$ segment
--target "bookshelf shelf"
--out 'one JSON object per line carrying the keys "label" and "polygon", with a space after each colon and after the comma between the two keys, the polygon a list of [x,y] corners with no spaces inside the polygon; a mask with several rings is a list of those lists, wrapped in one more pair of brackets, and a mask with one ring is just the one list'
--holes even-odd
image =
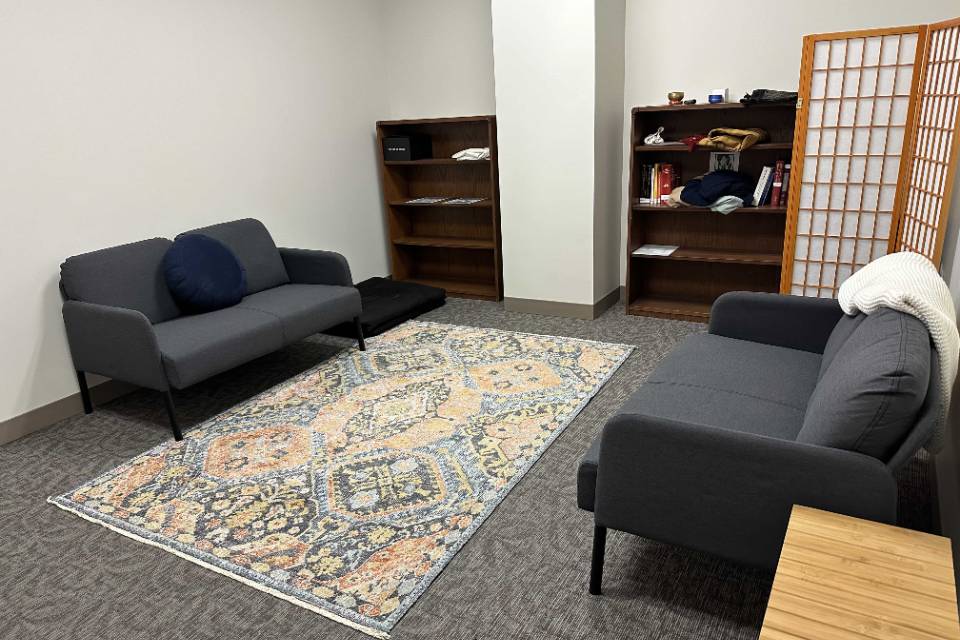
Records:
{"label": "bookshelf shelf", "polygon": [[[493,201],[488,198],[479,202],[468,204],[450,204],[442,202],[438,203],[428,203],[424,204],[418,203],[411,203],[406,200],[395,200],[389,202],[389,206],[396,207],[435,207],[458,208],[487,208],[493,206]],[[458,196],[461,197],[469,197],[467,196]]]}
{"label": "bookshelf shelf", "polygon": [[493,250],[495,246],[492,240],[448,237],[424,236],[401,236],[393,239],[393,243],[397,245],[410,246],[441,247],[486,250]]}
{"label": "bookshelf shelf", "polygon": [[681,247],[669,256],[631,255],[631,259],[662,260],[670,260],[696,262],[708,262],[731,263],[775,266],[780,267],[782,260],[782,254],[778,253],[747,251],[738,251],[711,249],[687,248]]}
{"label": "bookshelf shelf", "polygon": [[427,158],[429,159],[407,160],[384,160],[383,163],[388,166],[408,166],[457,165],[488,167],[490,164],[490,160],[458,160],[451,158]]}
{"label": "bookshelf shelf", "polygon": [[[473,117],[383,121],[377,123],[384,201],[387,219],[392,277],[397,280],[420,283],[443,288],[452,296],[499,300],[503,293],[496,132],[495,116]],[[422,134],[430,137],[432,158],[408,161],[387,161],[382,157],[383,137]],[[459,161],[449,157],[460,150],[474,147],[490,147],[490,160]],[[468,204],[429,203],[419,204],[407,201],[423,197],[465,198],[475,196],[484,200]]]}
{"label": "bookshelf shelf", "polygon": [[[691,151],[687,144],[668,142],[663,144],[651,145],[640,144],[635,146],[635,151],[642,153],[662,153],[666,152],[683,153],[704,153],[721,151],[717,149],[706,149],[696,148]],[[772,142],[768,143],[759,143],[752,146],[740,153],[748,153],[762,151],[787,151],[792,149],[792,143],[788,142]]]}
{"label": "bookshelf shelf", "polygon": [[634,204],[632,208],[635,211],[644,211],[656,213],[666,212],[698,214],[706,212],[714,213],[718,215],[745,214],[786,214],[786,207],[777,207],[767,206],[755,207],[751,206],[738,208],[727,214],[721,214],[717,212],[713,212],[708,208],[684,206],[678,207],[671,207],[667,205]]}
{"label": "bookshelf shelf", "polygon": [[[736,103],[726,104],[639,107],[632,110],[630,197],[626,247],[627,254],[626,313],[703,322],[708,320],[713,301],[726,291],[743,290],[775,292],[779,290],[786,208],[781,206],[743,207],[726,215],[699,207],[671,207],[664,205],[640,203],[641,186],[650,180],[644,168],[654,164],[671,163],[681,185],[709,171],[710,150],[690,150],[685,144],[642,145],[643,138],[663,126],[663,137],[668,140],[679,140],[691,135],[704,134],[715,127],[762,128],[768,132],[770,141],[752,146],[739,155],[739,170],[756,182],[764,166],[773,166],[778,159],[789,162],[793,146],[795,104],[747,106]],[[635,256],[632,252],[644,244],[680,246],[671,256]]]}

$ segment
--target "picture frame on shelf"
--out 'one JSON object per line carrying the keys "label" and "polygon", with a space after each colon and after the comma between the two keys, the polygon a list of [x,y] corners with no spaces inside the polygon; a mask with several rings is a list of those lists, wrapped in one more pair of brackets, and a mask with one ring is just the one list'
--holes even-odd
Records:
{"label": "picture frame on shelf", "polygon": [[740,152],[711,152],[710,156],[709,171],[727,170],[738,171],[740,162]]}

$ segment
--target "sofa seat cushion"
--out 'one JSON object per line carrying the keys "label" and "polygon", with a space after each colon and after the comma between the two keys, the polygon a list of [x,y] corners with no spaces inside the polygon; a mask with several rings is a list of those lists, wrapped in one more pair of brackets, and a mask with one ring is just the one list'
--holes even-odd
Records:
{"label": "sofa seat cushion", "polygon": [[155,329],[165,371],[170,382],[175,388],[184,388],[218,373],[223,372],[283,347],[283,331],[279,320],[272,315],[249,309],[242,309],[235,306],[205,314],[186,316],[155,325]]}
{"label": "sofa seat cushion", "polygon": [[784,439],[794,440],[801,427],[807,404],[816,384],[821,359],[819,354],[708,334],[699,334],[688,338],[661,362],[647,380],[621,408],[620,413],[637,413],[671,420],[723,428]]}
{"label": "sofa seat cushion", "polygon": [[887,461],[914,426],[916,417],[926,397],[931,371],[931,350],[929,333],[923,323],[915,317],[890,309],[882,308],[867,316],[859,316],[840,323],[830,339],[832,358],[824,364],[819,383],[809,402],[803,426],[797,441],[853,451]]}
{"label": "sofa seat cushion", "polygon": [[359,315],[361,310],[361,298],[359,293],[354,287],[308,284],[288,284],[247,296],[239,303],[238,308],[251,310],[269,315],[277,319],[281,326],[284,344],[288,344],[324,330]]}
{"label": "sofa seat cushion", "polygon": [[177,237],[195,233],[209,236],[225,244],[236,256],[246,271],[246,294],[251,294],[291,282],[279,251],[268,230],[260,221],[248,218],[209,226],[182,233]]}
{"label": "sofa seat cushion", "polygon": [[[821,359],[819,354],[707,334],[699,334],[688,338],[661,362],[643,385],[627,400],[617,413],[630,413],[745,432],[792,441],[801,428],[807,403],[815,387]],[[579,508],[593,511],[601,435],[598,435],[580,461],[577,479],[577,499]]]}

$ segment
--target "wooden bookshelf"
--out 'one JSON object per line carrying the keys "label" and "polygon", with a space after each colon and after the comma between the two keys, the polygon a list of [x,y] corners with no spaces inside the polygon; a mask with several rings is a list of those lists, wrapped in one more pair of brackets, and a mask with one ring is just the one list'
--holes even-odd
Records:
{"label": "wooden bookshelf", "polygon": [[[495,116],[379,121],[376,126],[389,238],[393,279],[443,287],[451,296],[499,300],[503,293],[496,134]],[[431,136],[432,158],[405,161],[384,160],[382,152],[384,136],[423,134]],[[490,147],[491,160],[461,161],[451,159],[452,154],[469,147]],[[481,197],[481,201],[468,204],[421,204],[408,202],[413,199],[430,196],[451,198]]]}
{"label": "wooden bookshelf", "polygon": [[[631,159],[626,257],[627,313],[704,322],[708,320],[713,301],[726,291],[743,290],[775,292],[779,290],[786,212],[786,206],[743,207],[725,215],[705,208],[669,206],[639,202],[640,166],[658,163],[672,163],[682,184],[709,171],[710,150],[690,149],[685,144],[672,142],[722,126],[766,129],[771,138],[740,153],[739,170],[756,182],[764,165],[773,166],[777,160],[790,161],[793,140],[795,105],[769,105],[745,106],[739,103],[719,104],[637,107],[632,110],[631,146],[634,151]],[[635,256],[632,252],[644,244],[678,245],[679,249],[669,256]],[[666,143],[661,145],[643,145],[643,138],[663,126]]]}

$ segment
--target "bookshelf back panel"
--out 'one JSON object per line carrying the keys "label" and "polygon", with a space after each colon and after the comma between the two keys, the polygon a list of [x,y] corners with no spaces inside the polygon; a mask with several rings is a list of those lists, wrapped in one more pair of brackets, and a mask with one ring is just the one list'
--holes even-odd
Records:
{"label": "bookshelf back panel", "polygon": [[455,153],[467,148],[482,147],[490,147],[489,123],[485,121],[471,121],[473,122],[408,124],[386,125],[382,127],[384,136],[398,136],[414,134],[424,134],[430,136],[433,158],[449,158]]}
{"label": "bookshelf back panel", "polygon": [[667,209],[662,212],[632,212],[634,223],[631,227],[632,232],[628,249],[631,253],[642,244],[653,244],[676,245],[686,248],[725,249],[732,251],[750,251],[764,253],[782,253],[783,247],[784,215],[760,215],[738,214],[725,215],[711,211],[686,212]]}
{"label": "bookshelf back panel", "polygon": [[412,198],[432,196],[459,197],[479,197],[488,198],[492,197],[490,166],[484,162],[452,165],[387,165],[385,188],[389,200],[402,200]]}
{"label": "bookshelf back panel", "polygon": [[476,239],[481,240],[494,240],[493,216],[489,208],[467,208],[417,207],[415,208],[394,208],[392,215],[397,222],[397,229],[405,236]]}
{"label": "bookshelf back panel", "polygon": [[654,297],[685,300],[710,304],[723,293],[736,290],[774,292],[779,288],[780,265],[767,266],[700,262],[685,262],[642,260],[634,258],[633,272],[630,300],[640,297]]}
{"label": "bookshelf back panel", "polygon": [[706,135],[711,129],[719,127],[750,128],[760,128],[766,130],[771,138],[767,142],[788,143],[792,141],[794,131],[795,105],[788,105],[740,107],[736,104],[730,104],[727,108],[709,109],[693,109],[679,108],[675,110],[657,111],[639,111],[635,113],[635,134],[633,143],[639,146],[647,135],[654,133],[660,126],[665,127],[662,136],[665,141],[677,141],[692,135]]}
{"label": "bookshelf back panel", "polygon": [[400,279],[442,280],[461,281],[495,285],[495,272],[490,252],[465,249],[426,247],[401,247],[396,249],[405,272]]}

